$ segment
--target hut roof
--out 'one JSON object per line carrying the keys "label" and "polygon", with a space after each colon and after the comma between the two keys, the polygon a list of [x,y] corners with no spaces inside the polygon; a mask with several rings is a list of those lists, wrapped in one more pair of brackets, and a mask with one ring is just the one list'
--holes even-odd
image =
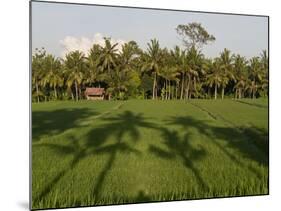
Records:
{"label": "hut roof", "polygon": [[85,95],[103,95],[105,91],[104,92],[104,88],[86,88],[85,93]]}

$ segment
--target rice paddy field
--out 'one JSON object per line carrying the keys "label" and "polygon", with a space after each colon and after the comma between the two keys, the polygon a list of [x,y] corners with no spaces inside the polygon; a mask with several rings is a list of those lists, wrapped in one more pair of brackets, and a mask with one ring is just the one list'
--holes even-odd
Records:
{"label": "rice paddy field", "polygon": [[32,209],[130,203],[141,202],[179,200],[205,198],[268,194],[268,103],[267,99],[245,100],[194,100],[186,101],[165,101],[139,100],[117,101],[88,101],[72,102],[66,101],[32,104]]}

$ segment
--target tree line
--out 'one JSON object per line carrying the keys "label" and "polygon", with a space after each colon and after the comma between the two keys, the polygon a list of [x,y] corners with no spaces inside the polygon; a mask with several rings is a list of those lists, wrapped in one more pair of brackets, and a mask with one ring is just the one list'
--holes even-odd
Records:
{"label": "tree line", "polygon": [[183,49],[176,45],[173,49],[161,48],[158,39],[152,39],[145,50],[141,49],[135,41],[129,41],[123,45],[121,51],[116,50],[118,43],[112,43],[110,38],[104,38],[104,46],[94,44],[87,55],[78,50],[67,53],[64,59],[48,54],[44,48],[36,49],[32,57],[32,100],[36,102],[54,100],[76,100],[85,99],[84,90],[88,87],[105,87],[107,98],[120,100],[131,99],[156,99],[167,100],[176,99],[187,100],[192,98],[211,99],[224,98],[225,96],[236,99],[264,97],[268,96],[268,85],[269,81],[268,70],[268,56],[265,50],[259,55],[248,59],[238,54],[232,54],[230,50],[225,49],[215,58],[207,58],[202,52],[203,46],[215,41],[215,37],[209,34],[200,23],[190,23],[186,25],[178,25],[176,31],[182,37]]}

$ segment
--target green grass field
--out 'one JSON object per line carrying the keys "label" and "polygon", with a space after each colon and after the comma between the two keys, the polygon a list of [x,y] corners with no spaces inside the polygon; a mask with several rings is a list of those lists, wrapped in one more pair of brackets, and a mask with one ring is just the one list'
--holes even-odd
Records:
{"label": "green grass field", "polygon": [[179,101],[155,101],[149,100],[107,101],[95,102],[91,101],[71,102],[55,102],[32,104],[32,209],[127,203],[147,201],[177,200],[186,199],[265,194],[268,194],[268,101],[263,99],[255,100],[191,100],[187,102]]}

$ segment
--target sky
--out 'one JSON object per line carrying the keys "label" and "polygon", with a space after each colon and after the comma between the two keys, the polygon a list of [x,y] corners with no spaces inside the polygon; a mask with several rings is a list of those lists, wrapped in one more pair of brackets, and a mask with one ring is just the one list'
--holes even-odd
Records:
{"label": "sky", "polygon": [[122,44],[131,40],[135,40],[142,49],[146,49],[149,41],[154,38],[158,39],[161,47],[173,48],[178,45],[183,48],[181,40],[175,29],[180,24],[187,24],[193,22],[199,22],[211,34],[215,36],[216,42],[203,47],[203,53],[208,57],[216,57],[225,48],[229,49],[232,53],[239,54],[248,58],[255,56],[259,56],[263,50],[268,50],[268,17],[217,14],[158,10],[127,8],[107,7],[101,6],[38,2],[32,2],[32,49],[44,47],[47,52],[59,57],[63,57],[68,52],[74,50],[81,50],[86,54],[95,42],[96,43],[103,45],[103,37],[111,37],[112,42],[119,42],[118,48],[121,49]]}

